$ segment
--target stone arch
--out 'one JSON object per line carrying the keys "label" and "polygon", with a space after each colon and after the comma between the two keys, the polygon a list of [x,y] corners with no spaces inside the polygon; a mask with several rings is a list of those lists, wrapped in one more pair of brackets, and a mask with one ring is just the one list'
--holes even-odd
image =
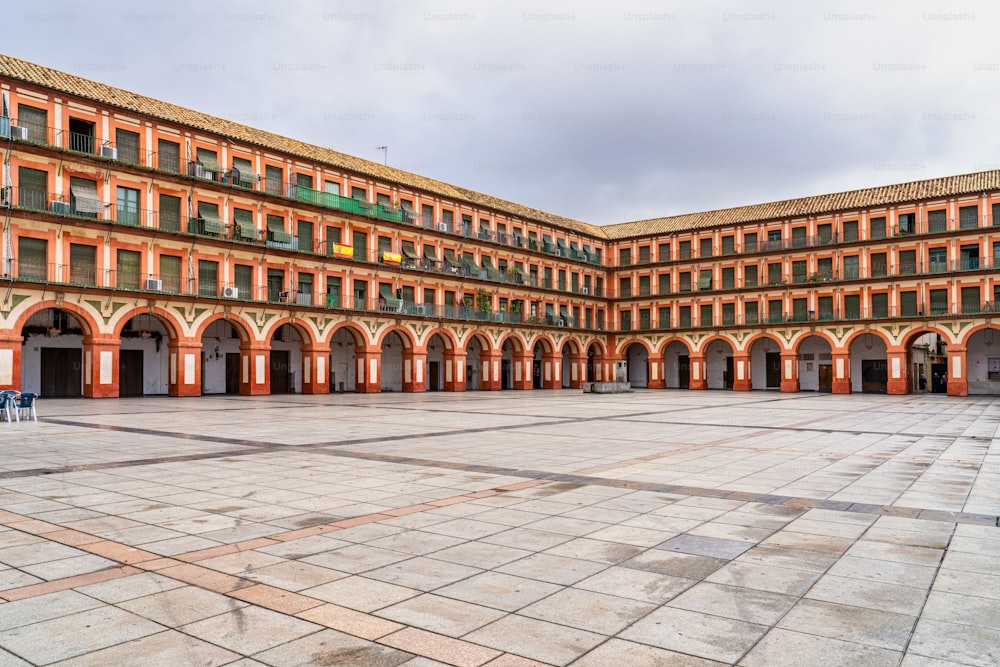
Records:
{"label": "stone arch", "polygon": [[[1000,325],[991,322],[973,327],[962,337],[961,346],[965,349],[964,372],[964,378],[967,395],[1000,395]],[[953,361],[951,371],[953,377],[954,373]]]}
{"label": "stone arch", "polygon": [[330,330],[323,341],[321,341],[324,346],[332,346],[337,336],[338,332],[343,331],[352,338],[356,348],[360,351],[367,351],[371,345],[370,340],[364,330],[354,322],[345,321],[336,323]]}
{"label": "stone arch", "polygon": [[[52,300],[37,303],[25,309],[17,319],[10,333],[20,336],[22,342],[13,353],[11,367],[11,388],[51,397],[114,396],[114,386],[105,382],[98,391],[94,372],[88,372],[88,357],[92,368],[105,363],[107,353],[112,354],[112,368],[103,367],[114,373],[113,360],[117,350],[99,348],[103,338],[96,320],[88,311],[77,304]],[[96,360],[98,354],[102,355],[101,361]]]}
{"label": "stone arch", "polygon": [[833,351],[835,342],[827,335],[821,332],[808,332],[804,335],[798,336],[793,342],[793,348],[798,359],[798,378],[800,391],[814,391],[828,393],[833,391],[834,371]]}
{"label": "stone arch", "polygon": [[647,356],[652,356],[653,351],[648,341],[638,338],[630,338],[621,342],[615,351],[617,357],[624,358],[627,350],[634,344],[640,345],[645,349]]}
{"label": "stone arch", "polygon": [[686,389],[690,388],[691,373],[690,358],[692,351],[692,347],[688,340],[682,337],[674,337],[664,342],[660,349],[660,356],[663,360],[663,375],[666,388],[681,388]]}
{"label": "stone arch", "polygon": [[736,346],[733,340],[725,336],[717,334],[709,337],[702,342],[699,351],[704,358],[705,366],[705,377],[708,389],[733,389],[735,378],[735,356]]}
{"label": "stone arch", "polygon": [[750,337],[744,344],[744,350],[749,359],[750,388],[756,390],[779,390],[781,386],[782,369],[780,355],[787,350],[784,342],[775,336],[766,332],[761,332]]}
{"label": "stone arch", "polygon": [[458,339],[454,332],[444,327],[435,327],[426,332],[423,338],[425,347],[431,340],[434,336],[438,336],[442,342],[446,350],[453,351],[457,349],[459,344]]}
{"label": "stone arch", "polygon": [[268,327],[263,333],[266,340],[270,341],[283,325],[288,325],[294,329],[298,334],[303,345],[311,345],[317,341],[318,335],[316,331],[300,318],[283,317],[268,323]]}
{"label": "stone arch", "polygon": [[173,314],[161,308],[135,307],[122,314],[114,326],[114,332],[120,340],[118,352],[119,380],[119,397],[150,395],[166,395],[170,393],[170,344],[178,340],[181,327]]}
{"label": "stone arch", "polygon": [[412,350],[415,348],[416,344],[412,331],[404,327],[398,326],[388,327],[381,331],[375,343],[375,348],[381,348],[384,344],[387,337],[394,333],[399,336],[405,349]]}
{"label": "stone arch", "polygon": [[845,342],[849,354],[850,366],[851,391],[857,393],[888,393],[889,371],[888,352],[890,341],[878,331],[860,330],[851,334]]}
{"label": "stone arch", "polygon": [[252,326],[240,317],[233,318],[228,316],[223,313],[216,313],[207,317],[199,324],[194,333],[193,337],[197,340],[202,340],[206,331],[210,325],[219,320],[223,320],[232,326],[239,336],[241,343],[253,343]]}
{"label": "stone arch", "polygon": [[11,327],[13,331],[21,332],[28,321],[35,314],[48,309],[63,310],[74,316],[80,323],[85,338],[100,334],[100,327],[95,316],[86,309],[75,303],[66,301],[48,300],[29,305],[20,315]]}
{"label": "stone arch", "polygon": [[167,331],[168,336],[171,340],[175,340],[180,337],[183,326],[177,319],[174,313],[159,307],[135,307],[126,311],[120,315],[114,326],[113,331],[115,335],[120,337],[125,326],[129,321],[138,316],[147,315],[156,319],[162,324]]}
{"label": "stone arch", "polygon": [[627,378],[633,388],[645,388],[649,386],[651,375],[650,347],[646,342],[638,339],[632,339],[626,343],[622,349],[621,355],[627,363]]}
{"label": "stone arch", "polygon": [[560,379],[562,388],[571,388],[575,384],[578,386],[581,370],[576,364],[576,360],[580,355],[580,346],[578,342],[571,338],[566,338],[560,347],[561,367]]}
{"label": "stone arch", "polygon": [[527,341],[517,333],[511,332],[503,336],[498,343],[498,349],[502,349],[506,343],[510,342],[512,348],[515,353],[520,352],[522,353],[528,349]]}

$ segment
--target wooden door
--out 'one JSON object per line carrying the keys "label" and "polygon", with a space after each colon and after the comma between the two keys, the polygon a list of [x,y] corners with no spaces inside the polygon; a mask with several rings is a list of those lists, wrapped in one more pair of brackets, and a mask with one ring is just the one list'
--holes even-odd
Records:
{"label": "wooden door", "polygon": [[533,370],[533,389],[541,389],[543,385],[542,378],[542,360],[535,359],[532,366]]}
{"label": "wooden door", "polygon": [[288,350],[270,350],[270,394],[277,394],[289,393],[291,390],[289,380],[289,360],[290,354]]}
{"label": "wooden door", "polygon": [[861,360],[862,382],[862,393],[886,393],[887,387],[887,362],[884,358],[875,360]]}
{"label": "wooden door", "polygon": [[239,394],[240,384],[240,353],[226,353],[225,360],[226,365],[225,372],[225,382],[226,386],[225,391],[226,394]]}
{"label": "wooden door", "polygon": [[727,389],[733,389],[734,383],[734,358],[730,356],[725,358],[726,364],[724,375],[724,387]]}
{"label": "wooden door", "polygon": [[428,361],[428,391],[438,391],[440,387],[440,362],[436,361]]}
{"label": "wooden door", "polygon": [[143,362],[143,350],[129,349],[119,349],[119,397],[140,396],[144,395],[143,380],[144,369]]}
{"label": "wooden door", "polygon": [[781,384],[781,364],[780,353],[774,352],[766,352],[766,388],[780,388]]}
{"label": "wooden door", "polygon": [[40,396],[45,397],[77,397],[82,396],[82,349],[64,348],[48,348],[44,347],[40,349],[41,357],[41,389]]}
{"label": "wooden door", "polygon": [[513,389],[512,370],[512,360],[508,359],[501,359],[501,390]]}
{"label": "wooden door", "polygon": [[822,364],[818,366],[819,386],[819,392],[832,392],[833,369],[832,365]]}
{"label": "wooden door", "polygon": [[678,376],[679,387],[685,389],[690,388],[690,360],[689,355],[678,355]]}

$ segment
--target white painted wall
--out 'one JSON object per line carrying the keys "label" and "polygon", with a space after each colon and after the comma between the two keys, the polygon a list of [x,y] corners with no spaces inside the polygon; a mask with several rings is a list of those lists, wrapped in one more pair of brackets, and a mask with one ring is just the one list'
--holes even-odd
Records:
{"label": "white painted wall", "polygon": [[148,395],[166,395],[169,391],[169,355],[167,338],[163,337],[160,343],[160,351],[156,352],[156,341],[152,338],[122,338],[120,350],[143,350],[143,394]]}
{"label": "white painted wall", "polygon": [[996,395],[1000,394],[1000,382],[996,381],[991,382],[988,378],[988,371],[991,357],[994,365],[1000,364],[1000,329],[993,329],[992,334],[992,345],[987,346],[986,343],[989,338],[986,331],[979,331],[970,337],[967,347],[965,371],[967,376],[969,394],[991,394]]}
{"label": "white painted wall", "polygon": [[330,367],[330,392],[341,392],[340,384],[344,385],[343,390],[347,392],[356,392],[356,368],[355,343],[353,337],[344,329],[340,329],[334,335],[331,344]]}
{"label": "white painted wall", "polygon": [[632,344],[627,351],[628,373],[629,381],[634,388],[644,388],[648,386],[648,352],[642,345]]}
{"label": "white painted wall", "polygon": [[709,389],[721,389],[725,388],[725,381],[726,359],[732,357],[733,353],[732,347],[726,343],[722,343],[722,352],[718,352],[719,341],[714,341],[708,347],[706,354],[707,378]]}
{"label": "white painted wall", "polygon": [[[832,353],[829,343],[820,336],[809,336],[797,347],[800,358],[798,366],[799,371],[800,391],[819,391],[819,365],[832,366],[832,359],[820,359],[821,355],[828,356]],[[803,359],[801,355],[809,355],[813,355],[813,359]]]}
{"label": "white painted wall", "polygon": [[850,359],[851,391],[859,394],[862,390],[862,360],[887,360],[887,352],[886,345],[880,337],[872,335],[870,339],[872,344],[872,349],[867,349],[865,345],[865,334],[855,338],[849,347]]}
{"label": "white painted wall", "polygon": [[389,333],[383,342],[382,349],[380,379],[380,386],[382,391],[401,392],[403,387],[403,344],[397,333]]}
{"label": "white painted wall", "polygon": [[681,343],[675,341],[667,346],[664,356],[665,364],[665,368],[664,372],[667,388],[680,388],[679,362],[678,357],[689,354],[687,348]]}

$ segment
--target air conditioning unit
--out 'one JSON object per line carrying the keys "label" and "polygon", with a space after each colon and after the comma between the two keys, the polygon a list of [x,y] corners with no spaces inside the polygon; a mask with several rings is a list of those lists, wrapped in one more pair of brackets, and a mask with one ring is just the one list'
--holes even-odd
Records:
{"label": "air conditioning unit", "polygon": [[28,139],[28,127],[21,127],[12,125],[10,128],[11,137],[15,139],[26,140]]}
{"label": "air conditioning unit", "polygon": [[582,287],[580,290],[580,294],[583,295],[589,295],[589,288],[587,287]]}
{"label": "air conditioning unit", "polygon": [[58,214],[69,215],[71,212],[71,206],[69,202],[59,201],[51,201],[51,211]]}
{"label": "air conditioning unit", "polygon": [[145,289],[149,291],[162,291],[162,280],[158,279],[147,279],[145,282]]}
{"label": "air conditioning unit", "polygon": [[557,321],[557,326],[560,327],[565,327],[565,320],[561,318],[558,320]]}
{"label": "air conditioning unit", "polygon": [[442,222],[438,222],[440,223],[437,223],[437,230],[439,231],[446,232],[448,231],[448,227],[447,223]]}
{"label": "air conditioning unit", "polygon": [[227,286],[223,288],[222,296],[225,298],[230,298],[234,299],[239,298],[239,291],[238,287]]}
{"label": "air conditioning unit", "polygon": [[294,303],[295,299],[295,293],[291,291],[282,291],[279,296],[279,301],[285,303]]}
{"label": "air conditioning unit", "polygon": [[113,160],[117,160],[117,148],[110,146],[100,146],[100,153],[101,157],[108,158]]}

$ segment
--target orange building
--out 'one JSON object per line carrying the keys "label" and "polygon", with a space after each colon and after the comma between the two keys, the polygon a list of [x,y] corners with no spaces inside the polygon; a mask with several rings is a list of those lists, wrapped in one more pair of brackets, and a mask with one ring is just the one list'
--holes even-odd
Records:
{"label": "orange building", "polygon": [[[953,394],[1000,393],[1000,352],[993,347],[1000,249],[1000,170],[815,197],[601,227],[559,216],[200,113],[13,58],[0,56],[3,245],[0,249],[0,385],[52,396],[188,395],[557,388],[610,379],[614,361],[626,359],[632,385],[658,388],[907,393],[918,389],[919,373],[938,372],[927,387]],[[914,359],[914,345],[931,335],[940,364],[932,370]]]}

